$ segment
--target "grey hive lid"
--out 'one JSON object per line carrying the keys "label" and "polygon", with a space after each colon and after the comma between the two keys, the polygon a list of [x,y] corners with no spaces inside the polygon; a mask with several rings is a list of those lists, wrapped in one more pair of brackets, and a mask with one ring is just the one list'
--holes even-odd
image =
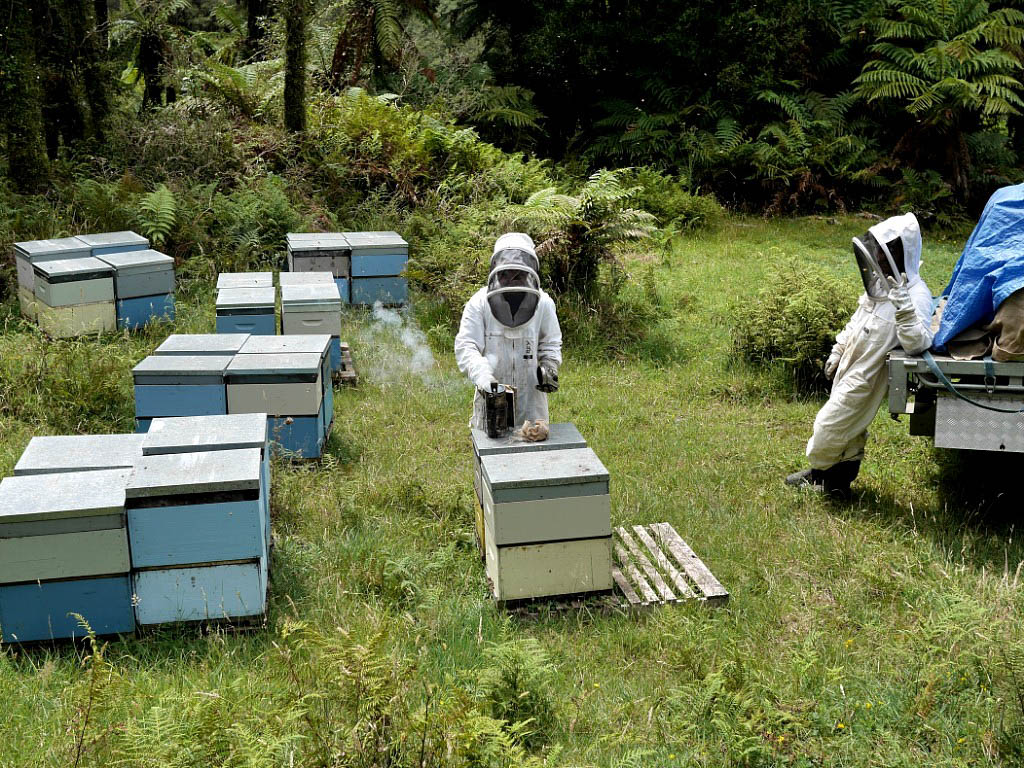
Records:
{"label": "grey hive lid", "polygon": [[261,476],[261,451],[257,448],[151,455],[142,457],[133,472],[125,490],[125,497],[129,499],[253,490],[259,488]]}
{"label": "grey hive lid", "polygon": [[587,443],[573,423],[550,423],[549,428],[550,433],[547,440],[539,442],[530,442],[512,432],[500,438],[489,438],[484,430],[472,429],[471,434],[474,447],[480,456],[504,453],[524,453],[568,449],[588,448]]}
{"label": "grey hive lid", "polygon": [[275,305],[276,290],[272,285],[265,287],[236,287],[219,289],[216,302],[217,308],[268,308],[272,310]]}
{"label": "grey hive lid", "polygon": [[206,376],[223,374],[232,358],[228,355],[151,355],[143,360],[132,369],[133,376],[150,376],[157,375],[180,376]]}
{"label": "grey hive lid", "polygon": [[91,279],[95,276],[101,278],[105,276],[112,277],[114,273],[113,267],[97,258],[87,256],[79,258],[64,258],[32,263],[34,271],[51,280],[72,279],[80,276],[84,279]]}
{"label": "grey hive lid", "polygon": [[46,436],[33,437],[14,468],[15,475],[27,475],[131,468],[142,455],[143,434],[102,434],[100,435]]}
{"label": "grey hive lid", "polygon": [[336,284],[332,280],[331,284],[319,283],[292,285],[285,285],[281,287],[281,294],[282,308],[314,308],[324,311],[341,310],[341,296]]}
{"label": "grey hive lid", "polygon": [[106,254],[95,257],[115,268],[119,274],[130,273],[174,270],[174,261],[172,257],[152,249],[147,249],[111,254]]}
{"label": "grey hive lid", "polygon": [[548,452],[538,452],[518,454],[497,454],[480,458],[483,470],[492,490],[569,485],[609,480],[609,473],[591,448],[583,448]]}
{"label": "grey hive lid", "polygon": [[226,370],[226,376],[254,376],[300,374],[316,374],[321,370],[322,355],[318,354],[298,353],[283,353],[279,354],[239,354],[232,359]]}
{"label": "grey hive lid", "polygon": [[218,276],[217,289],[231,288],[264,288],[273,286],[273,272],[252,272],[250,273],[220,273]]}
{"label": "grey hive lid", "polygon": [[156,418],[151,423],[148,433],[144,434],[141,451],[145,456],[197,452],[209,450],[230,450],[250,448],[263,449],[268,439],[268,415],[261,413],[228,415],[213,415],[190,417]]}
{"label": "grey hive lid", "polygon": [[172,334],[154,351],[153,355],[187,355],[191,353],[205,355],[232,355],[238,352],[250,335],[241,334]]}
{"label": "grey hive lid", "polygon": [[344,233],[322,232],[320,233],[289,233],[286,237],[286,244],[289,251],[296,252],[333,250],[347,250],[350,246],[348,240]]}
{"label": "grey hive lid", "polygon": [[319,284],[327,284],[336,285],[334,281],[333,273],[329,272],[281,272],[279,275],[279,283],[282,290],[283,297],[285,287],[290,287],[298,285]]}
{"label": "grey hive lid", "polygon": [[149,245],[148,239],[132,231],[113,232],[80,235],[76,238],[92,248],[114,247],[132,245],[147,249]]}
{"label": "grey hive lid", "polygon": [[19,242],[14,243],[15,251],[32,261],[41,258],[51,259],[58,258],[72,258],[91,255],[91,248],[76,237]]}
{"label": "grey hive lid", "polygon": [[123,512],[125,503],[125,488],[133,470],[127,469],[6,477],[0,484],[0,523],[24,522],[40,520],[115,514]]}
{"label": "grey hive lid", "polygon": [[350,232],[344,233],[353,249],[366,250],[407,250],[409,244],[399,234],[393,231],[376,231],[374,232]]}
{"label": "grey hive lid", "polygon": [[271,336],[267,335],[256,335],[249,338],[239,351],[241,355],[258,354],[262,355],[273,354],[314,354],[322,356],[329,350],[332,337],[328,335],[304,334]]}

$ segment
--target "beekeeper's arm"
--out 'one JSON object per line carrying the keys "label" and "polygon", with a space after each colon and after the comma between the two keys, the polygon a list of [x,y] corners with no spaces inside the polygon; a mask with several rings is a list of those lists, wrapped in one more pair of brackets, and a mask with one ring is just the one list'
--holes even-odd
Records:
{"label": "beekeeper's arm", "polygon": [[454,349],[458,367],[474,384],[478,389],[486,391],[490,389],[491,384],[496,381],[493,370],[484,353],[485,345],[485,329],[483,315],[484,309],[481,302],[470,299],[464,307],[459,330],[455,340]]}
{"label": "beekeeper's arm", "polygon": [[932,299],[929,290],[922,280],[915,280],[913,285],[909,285],[905,274],[902,283],[898,285],[890,278],[891,287],[888,296],[895,309],[895,321],[898,341],[906,353],[913,355],[920,354],[931,347],[933,338],[931,327],[931,319]]}
{"label": "beekeeper's arm", "polygon": [[558,390],[558,371],[562,361],[561,349],[562,345],[562,336],[553,300],[549,296],[543,295],[539,309],[540,315],[540,325],[538,331],[538,388],[545,392],[553,392]]}

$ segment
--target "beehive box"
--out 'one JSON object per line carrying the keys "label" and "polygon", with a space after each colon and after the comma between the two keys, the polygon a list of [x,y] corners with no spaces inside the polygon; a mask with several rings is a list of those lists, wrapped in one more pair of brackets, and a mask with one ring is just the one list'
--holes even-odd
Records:
{"label": "beehive box", "polygon": [[218,292],[216,303],[216,332],[221,333],[244,333],[264,335],[275,335],[277,331],[275,310],[276,296],[276,288],[270,287],[236,288],[222,288]]}
{"label": "beehive box", "polygon": [[98,258],[115,269],[115,297],[122,299],[171,294],[175,287],[174,262],[172,257],[151,249],[109,254]]}
{"label": "beehive box", "polygon": [[134,597],[137,623],[146,625],[176,622],[244,618],[264,613],[266,601],[266,545],[262,512],[263,456],[258,448],[146,455],[137,466],[125,490],[132,556]]}
{"label": "beehive box", "polygon": [[341,311],[342,303],[336,287],[332,284],[312,284],[286,285],[281,287],[282,334],[326,334],[331,336],[340,337],[341,329]]}
{"label": "beehive box", "polygon": [[248,333],[232,334],[171,334],[154,350],[153,355],[222,356],[236,354],[250,336]]}
{"label": "beehive box", "polygon": [[90,471],[109,469],[131,469],[142,455],[144,435],[132,434],[100,434],[102,435],[40,436],[32,438],[14,468],[14,475],[27,475]]}
{"label": "beehive box", "polygon": [[335,285],[335,280],[331,272],[325,271],[323,272],[281,272],[278,276],[279,284],[282,290],[287,286],[315,284],[326,284]]}
{"label": "beehive box", "polygon": [[41,330],[54,338],[66,338],[89,334],[110,332],[116,329],[116,310],[114,301],[107,301],[78,305],[52,308],[37,299],[36,306],[36,321]]}
{"label": "beehive box", "polygon": [[322,378],[324,360],[321,354],[286,353],[282,354],[240,354],[233,357],[226,369],[227,397],[228,413],[266,413],[272,416],[319,416],[324,397],[324,384]]}
{"label": "beehive box", "polygon": [[62,259],[75,259],[91,256],[91,248],[76,237],[19,242],[14,243],[15,262],[19,286],[26,288],[33,296],[35,287],[33,265],[40,262]]}
{"label": "beehive box", "polygon": [[140,328],[157,321],[174,322],[176,308],[174,294],[157,295],[123,299],[117,299],[116,304],[116,315],[118,328],[132,330]]}
{"label": "beehive box", "polygon": [[55,308],[114,301],[114,269],[103,261],[90,257],[62,259],[44,261],[33,265],[35,291],[35,295],[38,300],[49,307]]}
{"label": "beehive box", "polygon": [[273,272],[252,272],[250,273],[219,273],[218,278],[217,286],[218,291],[225,288],[262,288],[273,287]]}
{"label": "beehive box", "polygon": [[139,363],[133,370],[136,422],[136,432],[146,432],[150,420],[157,417],[227,414],[227,401],[224,374],[233,357],[208,355],[151,355]]}
{"label": "beehive box", "polygon": [[312,354],[320,356],[322,361],[321,378],[324,402],[321,410],[323,436],[328,433],[334,417],[332,373],[334,369],[332,364],[335,339],[329,336],[305,334],[288,336],[251,336],[240,349],[239,354]]}
{"label": "beehive box", "polygon": [[561,450],[481,456],[483,509],[485,528],[487,573],[495,598],[502,601],[604,590],[611,589],[611,540],[609,482],[608,472],[590,448],[574,448]]}
{"label": "beehive box", "polygon": [[23,642],[85,635],[70,612],[80,613],[98,635],[132,631],[134,627],[129,588],[129,554],[125,520],[125,488],[131,469],[14,476],[0,481],[0,629],[4,642]]}
{"label": "beehive box", "polygon": [[132,568],[136,569],[211,563],[259,558],[266,555],[263,520],[263,450],[251,448],[146,455],[140,459],[125,489]]}
{"label": "beehive box", "polygon": [[270,544],[270,514],[269,510],[271,485],[269,446],[269,425],[266,413],[221,415],[153,419],[147,435],[142,436],[141,453],[146,456],[221,450],[258,449],[261,453],[262,511],[265,543]]}
{"label": "beehive box", "polygon": [[346,236],[342,233],[287,233],[286,238],[288,272],[330,272],[336,279],[350,277],[350,264],[351,250]]}
{"label": "beehive box", "polygon": [[38,317],[38,301],[35,296],[33,288],[27,288],[19,283],[18,290],[18,295],[20,307],[22,315],[35,322]]}
{"label": "beehive box", "polygon": [[408,302],[408,291],[406,278],[400,276],[404,270],[408,260],[408,243],[394,231],[379,232],[349,232],[344,234],[351,246],[351,303],[357,305],[371,305],[379,301],[386,305],[400,305]]}
{"label": "beehive box", "polygon": [[114,232],[80,235],[76,238],[88,246],[93,257],[136,251],[143,251],[149,248],[149,243],[148,239],[132,231]]}

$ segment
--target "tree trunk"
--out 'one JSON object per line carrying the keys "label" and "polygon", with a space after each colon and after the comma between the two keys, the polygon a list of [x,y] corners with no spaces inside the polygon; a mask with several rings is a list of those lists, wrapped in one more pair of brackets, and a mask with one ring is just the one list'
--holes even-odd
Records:
{"label": "tree trunk", "polygon": [[109,45],[109,38],[108,34],[109,26],[109,21],[108,0],[93,0],[95,19],[95,23],[98,39],[98,44],[102,52],[104,59]]}
{"label": "tree trunk", "polygon": [[95,6],[99,4],[98,0],[91,3],[86,0],[68,0],[67,4],[70,16],[73,49],[77,54],[78,68],[81,74],[85,96],[88,102],[91,119],[91,132],[96,141],[103,144],[110,111],[110,102],[108,90],[108,73],[103,64],[106,52],[105,47],[101,48],[99,23],[95,15]]}
{"label": "tree trunk", "polygon": [[306,32],[308,9],[308,0],[282,0],[282,10],[284,15],[286,36],[285,53],[284,123],[287,129],[294,132],[303,132],[306,128]]}
{"label": "tree trunk", "polygon": [[32,14],[32,0],[12,0],[9,13],[4,14],[7,22],[0,45],[0,60],[4,63],[6,86],[0,92],[0,97],[7,143],[8,173],[18,190],[29,192],[42,190],[48,181],[48,166],[44,144],[40,86],[34,45],[35,35]]}
{"label": "tree trunk", "polygon": [[261,18],[269,15],[269,0],[245,0],[245,4],[247,16],[247,25],[245,47],[246,57],[250,59],[262,58],[261,46],[264,36],[264,30],[260,23]]}

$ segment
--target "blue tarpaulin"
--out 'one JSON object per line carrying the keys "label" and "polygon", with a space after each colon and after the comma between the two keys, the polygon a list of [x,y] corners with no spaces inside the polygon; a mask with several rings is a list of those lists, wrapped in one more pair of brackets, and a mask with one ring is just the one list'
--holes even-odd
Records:
{"label": "blue tarpaulin", "polygon": [[969,327],[990,323],[1002,302],[1016,291],[1024,287],[1024,184],[998,189],[989,200],[954,269],[951,280],[944,292],[948,299],[933,346],[938,351],[943,351],[947,342]]}

